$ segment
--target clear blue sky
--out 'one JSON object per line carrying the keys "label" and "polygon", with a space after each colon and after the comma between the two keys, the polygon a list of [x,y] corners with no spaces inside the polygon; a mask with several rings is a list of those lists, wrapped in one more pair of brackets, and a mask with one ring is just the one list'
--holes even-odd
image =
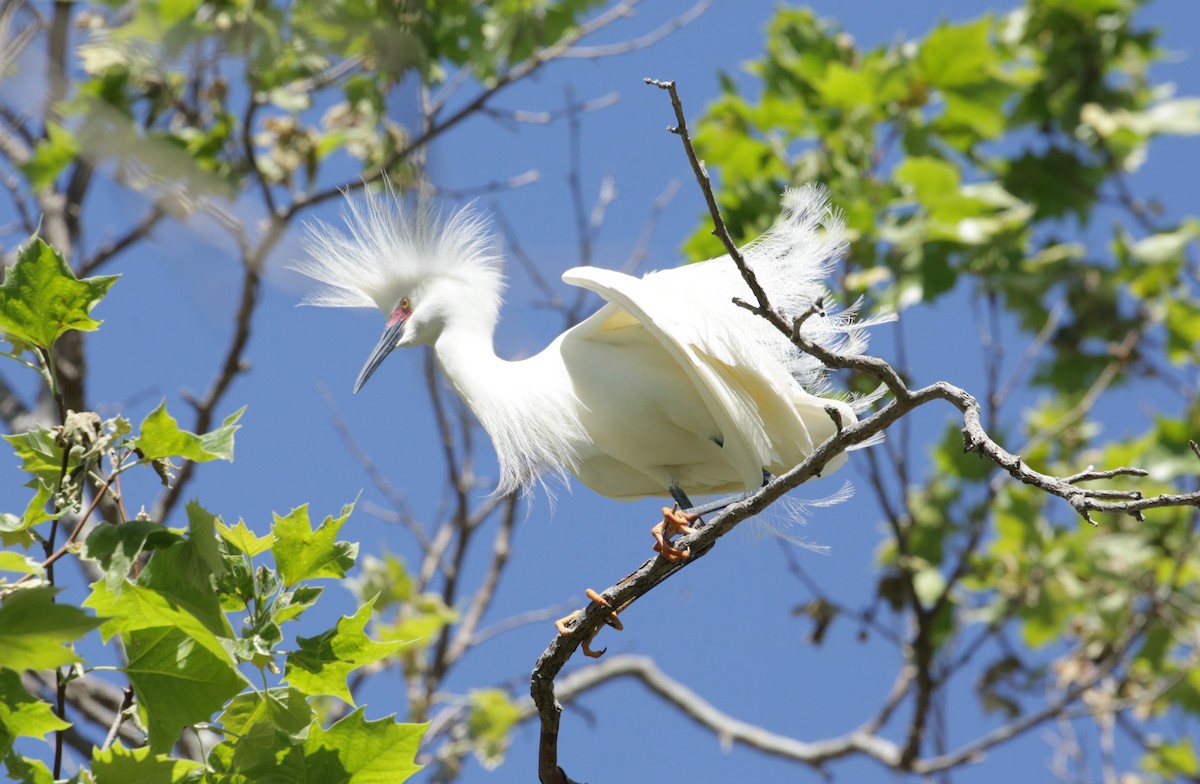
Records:
{"label": "clear blue sky", "polygon": [[[311,501],[314,515],[333,513],[370,484],[338,439],[319,388],[326,387],[362,446],[406,493],[415,512],[431,518],[441,499],[443,472],[417,351],[393,354],[360,396],[350,396],[352,381],[383,326],[379,313],[293,308],[308,284],[282,267],[299,253],[295,235],[273,256],[250,353],[254,366],[229,395],[229,410],[248,403],[235,464],[206,466],[189,492],[231,522],[241,515],[258,532],[269,526],[270,513]],[[654,657],[665,670],[731,715],[807,741],[842,734],[875,712],[897,670],[893,651],[883,643],[858,644],[851,623],[837,624],[821,649],[805,643],[809,626],[789,613],[810,596],[788,573],[774,539],[734,534],[702,563],[681,573],[629,610],[623,635],[605,631],[597,644]],[[675,79],[692,118],[717,94],[716,72],[727,71],[751,86],[740,65],[758,56],[774,3],[717,1],[700,20],[645,51],[614,59],[549,66],[535,81],[506,92],[495,103],[512,109],[549,110],[563,106],[568,85],[581,100],[619,92],[618,104],[583,117],[584,191],[594,197],[602,176],[612,174],[618,188],[593,263],[618,267],[632,248],[653,200],[673,178],[683,183],[657,228],[646,268],[677,265],[679,244],[697,225],[704,207],[677,139],[663,130],[673,119],[665,93],[641,85],[642,78]],[[163,232],[163,240],[122,263],[124,276],[98,314],[107,322],[93,341],[94,397],[140,417],[163,397],[182,414],[181,389],[203,390],[226,339],[236,269],[202,229],[183,234]],[[729,749],[631,682],[617,682],[584,698],[584,711],[568,709],[563,722],[561,757],[569,773],[589,781],[816,781],[812,771],[739,748]],[[576,485],[552,507],[540,496],[519,529],[513,557],[490,619],[580,599],[584,586],[607,587],[647,558],[657,501],[617,504]],[[567,126],[513,126],[477,119],[445,135],[432,150],[431,175],[444,188],[466,188],[537,169],[538,183],[495,198],[524,246],[550,280],[578,261],[566,184]],[[874,589],[873,567],[881,520],[864,488],[858,499],[812,515],[804,536],[833,550],[830,554],[794,553],[826,591],[849,605],[865,600]],[[969,19],[1001,6],[976,0],[894,3],[848,0],[814,3],[819,14],[837,18],[863,47],[924,34],[940,19]],[[511,684],[518,695],[527,693],[527,674],[553,633],[546,623],[512,632],[471,656],[446,686],[450,691]],[[955,310],[917,311],[903,313],[916,346],[937,333],[937,349],[915,355],[918,382],[946,378],[970,389],[979,385],[977,336],[969,330],[932,331]],[[1155,67],[1156,78],[1177,83],[1181,94],[1200,94],[1200,69],[1193,54],[1200,16],[1195,0],[1161,0],[1150,5],[1143,18],[1164,29],[1163,43],[1179,56]],[[517,266],[510,265],[511,290],[496,344],[503,355],[532,354],[550,341],[562,324],[559,315],[530,306],[539,297]],[[1139,193],[1195,210],[1194,174],[1200,170],[1200,148],[1193,138],[1152,147],[1148,166],[1134,179]],[[1036,732],[955,776],[957,782],[1047,781],[1050,748]],[[385,548],[416,560],[416,549],[402,532],[359,512],[343,532],[369,552]],[[601,41],[637,36],[691,6],[689,1],[648,2]],[[499,781],[533,779],[537,728],[520,729]],[[967,699],[952,705],[951,747],[990,726]],[[396,681],[383,676],[365,698],[372,718],[395,711],[403,694]],[[880,766],[863,762],[834,766],[845,782],[887,781]],[[805,492],[822,496],[859,477],[853,466]],[[884,327],[874,343],[885,357],[892,343]],[[941,411],[921,421],[940,430]],[[474,762],[464,781],[484,778]],[[369,487],[362,500],[381,502]]]}

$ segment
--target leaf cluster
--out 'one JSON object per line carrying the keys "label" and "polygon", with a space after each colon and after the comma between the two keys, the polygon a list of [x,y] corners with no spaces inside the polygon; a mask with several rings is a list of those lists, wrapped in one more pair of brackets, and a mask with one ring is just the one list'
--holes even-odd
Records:
{"label": "leaf cluster", "polygon": [[[160,403],[135,430],[126,418],[67,412],[61,424],[6,436],[30,477],[31,500],[23,514],[3,513],[1,571],[20,577],[0,582],[0,757],[13,781],[47,782],[58,775],[43,762],[15,746],[16,739],[80,730],[60,708],[27,690],[22,672],[53,670],[60,693],[72,681],[88,682],[113,669],[95,664],[117,640],[124,659],[116,670],[128,683],[127,700],[76,781],[250,782],[271,781],[402,781],[420,768],[413,760],[426,725],[396,723],[392,718],[368,721],[361,707],[324,727],[313,700],[335,698],[354,704],[346,680],[354,671],[393,656],[406,646],[405,640],[373,641],[364,632],[375,598],[325,632],[286,644],[283,627],[311,610],[324,593],[319,579],[343,579],[357,558],[358,545],[337,539],[353,505],[313,528],[306,506],[276,517],[268,534],[257,537],[242,520],[231,527],[194,501],[186,505],[187,527],[173,528],[142,514],[126,519],[119,479],[127,470],[150,469],[167,485],[176,461],[232,460],[239,410],[210,433],[184,431]],[[54,249],[36,238],[24,247],[0,288],[0,325],[14,348],[5,355],[51,378],[55,341],[69,330],[93,330],[100,324],[89,315],[116,278],[77,279]],[[68,603],[55,579],[55,562],[72,555],[100,574],[78,605]],[[183,732],[213,732],[216,739],[202,762],[169,756]],[[65,544],[54,548],[63,522],[74,526]],[[115,514],[114,519],[97,519],[101,498]],[[40,545],[45,558],[31,557]]]}
{"label": "leaf cluster", "polygon": [[[765,54],[747,67],[759,80],[758,98],[743,95],[729,78],[693,134],[698,152],[720,176],[719,202],[734,238],[755,237],[775,217],[779,192],[796,182],[825,181],[847,221],[852,247],[839,279],[849,302],[860,296],[896,310],[938,302],[954,292],[973,298],[993,341],[987,404],[991,434],[1016,443],[1027,464],[1065,477],[1087,466],[1141,466],[1151,481],[1116,480],[1114,488],[1153,494],[1172,492],[1198,469],[1188,442],[1200,429],[1194,392],[1183,380],[1200,359],[1200,286],[1196,260],[1200,223],[1195,215],[1166,220],[1158,204],[1135,197],[1129,181],[1161,136],[1200,134],[1200,97],[1176,97],[1149,81],[1149,66],[1164,55],[1153,32],[1138,25],[1137,0],[1028,0],[1009,13],[939,26],[923,39],[863,50],[843,30],[805,9],[780,8],[768,29]],[[949,427],[931,450],[932,468],[924,478],[913,477],[905,433],[869,466],[886,514],[875,603],[853,612],[824,597],[817,599],[817,642],[842,614],[872,620],[882,608],[912,622],[903,648],[927,697],[969,665],[983,668],[974,688],[983,709],[1016,718],[1045,693],[1101,711],[1133,710],[1139,720],[1183,715],[1195,726],[1200,584],[1195,509],[1162,510],[1144,519],[1113,515],[1096,532],[1032,487],[1002,482],[995,467],[965,453],[958,427]],[[1089,409],[1103,393],[1134,381],[1160,381],[1181,400],[1177,413],[1154,416],[1145,431],[1128,441],[1104,441]],[[1186,731],[1170,742],[1137,738],[1146,771],[1193,777],[1199,768]],[[1005,381],[1001,339],[1013,332],[1032,344]],[[705,220],[686,245],[689,255],[703,259],[722,253]],[[1081,242],[1107,223],[1110,243]],[[1010,400],[1025,406],[1016,422],[1002,414]]]}

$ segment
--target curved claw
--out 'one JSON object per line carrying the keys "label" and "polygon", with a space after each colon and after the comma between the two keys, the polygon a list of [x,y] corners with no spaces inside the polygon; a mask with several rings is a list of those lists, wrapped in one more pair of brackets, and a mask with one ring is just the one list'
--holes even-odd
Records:
{"label": "curved claw", "polygon": [[676,535],[689,535],[696,531],[689,525],[699,519],[699,515],[684,512],[676,508],[662,507],[663,521],[654,526],[651,530],[652,535],[656,541],[653,549],[671,562],[679,562],[691,556],[687,551],[673,547],[669,541]]}
{"label": "curved claw", "polygon": [[[583,610],[578,610],[554,622],[560,636],[565,636],[573,630],[569,628],[583,614]],[[598,634],[601,627],[597,626],[588,633],[582,644],[582,648],[584,655],[590,658],[600,658],[606,652],[606,648],[596,651],[591,649],[590,644]],[[604,617],[604,624],[612,627],[617,631],[623,630],[623,625],[617,616],[618,610],[613,610]],[[601,595],[591,588],[586,588],[585,592],[589,600],[602,606],[611,608],[611,604]]]}

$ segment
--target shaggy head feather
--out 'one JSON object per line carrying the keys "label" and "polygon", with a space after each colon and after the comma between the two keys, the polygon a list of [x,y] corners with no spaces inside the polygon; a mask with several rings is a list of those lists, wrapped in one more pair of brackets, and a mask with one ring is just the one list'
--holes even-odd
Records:
{"label": "shaggy head feather", "polygon": [[471,204],[454,211],[447,218],[426,195],[417,195],[410,204],[389,185],[378,192],[367,191],[360,197],[346,199],[342,212],[345,232],[319,220],[308,225],[305,245],[308,259],[295,263],[293,269],[324,284],[306,297],[304,304],[329,307],[376,307],[389,315],[402,297],[416,289],[422,281],[435,277],[461,282],[464,291],[473,291],[477,316],[494,324],[498,317],[504,286],[501,254],[488,222]]}

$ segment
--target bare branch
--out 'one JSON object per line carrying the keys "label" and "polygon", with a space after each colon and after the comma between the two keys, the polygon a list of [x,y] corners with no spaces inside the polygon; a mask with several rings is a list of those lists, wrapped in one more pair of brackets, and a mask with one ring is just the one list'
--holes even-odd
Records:
{"label": "bare branch", "polygon": [[[196,411],[194,430],[198,433],[205,433],[211,430],[217,408],[235,379],[250,368],[245,358],[245,351],[249,341],[261,283],[260,266],[252,260],[244,260],[242,287],[239,304],[234,317],[234,329],[218,372],[205,396],[194,403]],[[182,466],[174,483],[159,499],[155,506],[154,519],[164,521],[181,496],[182,492],[194,474],[196,463],[187,460]]]}
{"label": "bare branch", "polygon": [[665,23],[655,30],[631,40],[615,44],[583,47],[571,47],[562,54],[563,58],[594,59],[619,55],[647,48],[665,38],[674,32],[699,18],[711,6],[711,0],[700,0],[685,12]]}
{"label": "bare branch", "polygon": [[494,180],[478,185],[455,189],[437,188],[437,193],[452,199],[460,200],[514,190],[538,182],[541,174],[535,169],[530,169],[503,180]]}
{"label": "bare branch", "polygon": [[81,276],[90,275],[110,260],[141,240],[148,238],[155,227],[168,214],[161,203],[155,203],[145,215],[122,235],[98,248],[92,256],[84,261],[77,272]]}
{"label": "bare branch", "polygon": [[671,179],[656,199],[643,225],[642,230],[634,247],[620,270],[627,274],[634,274],[646,257],[647,249],[664,211],[679,189],[681,182],[677,179]]}
{"label": "bare branch", "polygon": [[341,415],[335,400],[326,388],[322,385],[317,390],[330,412],[335,430],[352,456],[367,475],[375,487],[387,498],[395,513],[395,518],[414,538],[425,553],[429,552],[432,545],[425,530],[409,512],[406,499],[391,483],[369,455],[360,446]]}
{"label": "bare branch", "polygon": [[[633,677],[662,699],[678,709],[702,727],[711,731],[726,744],[738,743],[774,756],[806,764],[820,771],[826,762],[854,754],[865,754],[891,767],[899,759],[899,750],[895,743],[868,732],[857,730],[840,737],[816,742],[807,742],[774,733],[762,727],[739,720],[719,710],[690,689],[664,673],[649,656],[619,655],[574,672],[563,678],[560,688],[562,701],[568,702],[601,685],[621,677]],[[519,706],[526,715],[536,714],[537,708],[532,700],[525,700]],[[551,780],[543,776],[543,782]]]}
{"label": "bare branch", "polygon": [[482,113],[495,119],[503,121],[541,125],[546,125],[572,112],[583,113],[599,110],[613,105],[619,101],[620,95],[614,91],[597,98],[578,102],[558,110],[540,111],[516,110],[508,110],[496,107],[485,106],[481,109]]}
{"label": "bare branch", "polygon": [[[472,99],[445,118],[431,124],[421,133],[392,153],[388,160],[370,174],[298,198],[281,211],[281,217],[289,219],[299,212],[312,206],[360,189],[379,180],[398,163],[485,107],[492,98],[510,85],[523,80],[535,73],[548,63],[562,58],[565,52],[578,42],[628,15],[637,4],[637,0],[622,0],[594,18],[579,25],[573,32],[554,44],[537,50],[529,58],[497,76],[491,85],[483,89]],[[431,103],[431,111],[441,108]]]}
{"label": "bare branch", "polygon": [[505,497],[504,510],[493,543],[492,557],[488,569],[469,606],[455,632],[453,640],[446,654],[446,665],[459,661],[475,642],[476,632],[482,619],[495,597],[498,585],[509,558],[512,536],[520,503],[519,496],[511,494]]}

